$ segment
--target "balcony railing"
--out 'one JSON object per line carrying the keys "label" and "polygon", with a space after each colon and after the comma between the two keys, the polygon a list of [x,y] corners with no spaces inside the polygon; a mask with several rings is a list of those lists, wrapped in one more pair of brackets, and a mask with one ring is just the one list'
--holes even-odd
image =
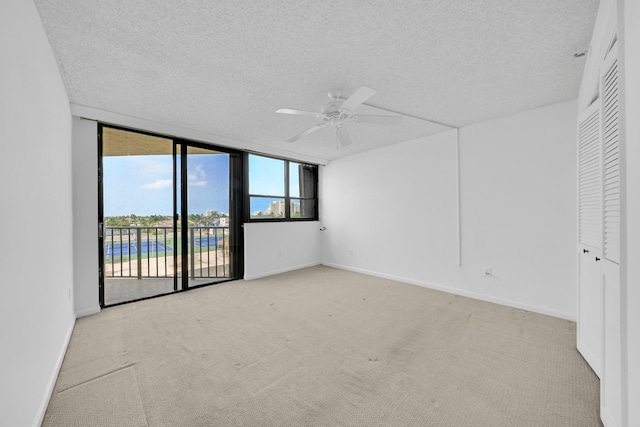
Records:
{"label": "balcony railing", "polygon": [[[105,227],[104,244],[104,263],[105,277],[156,278],[169,278],[181,273],[182,251],[182,243],[181,232],[174,233],[173,227]],[[230,277],[229,262],[229,227],[211,227],[188,227],[188,246],[189,277],[194,278],[219,278]],[[179,268],[175,268],[174,258]]]}

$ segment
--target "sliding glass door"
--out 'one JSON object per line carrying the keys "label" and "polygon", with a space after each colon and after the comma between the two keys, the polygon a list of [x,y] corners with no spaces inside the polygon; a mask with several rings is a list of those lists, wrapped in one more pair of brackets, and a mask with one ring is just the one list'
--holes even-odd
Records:
{"label": "sliding glass door", "polygon": [[230,277],[230,239],[229,194],[230,156],[226,153],[222,153],[201,147],[187,146],[186,186],[187,190],[186,205],[187,219],[187,258],[188,286],[192,287],[204,284],[210,283],[212,279]]}
{"label": "sliding glass door", "polygon": [[104,126],[100,126],[101,137],[100,150],[100,247],[101,257],[100,304],[106,306],[136,300],[236,278],[242,274],[237,259],[239,246],[234,219],[241,209],[229,201],[233,191],[230,178],[235,155],[186,141]]}

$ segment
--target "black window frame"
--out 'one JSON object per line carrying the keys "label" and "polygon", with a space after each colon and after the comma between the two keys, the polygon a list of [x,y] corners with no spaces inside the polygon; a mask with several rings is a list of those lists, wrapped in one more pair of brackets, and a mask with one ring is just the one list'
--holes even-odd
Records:
{"label": "black window frame", "polygon": [[[187,183],[187,167],[176,167],[176,156],[183,156],[181,162],[186,161],[189,147],[197,147],[220,152],[229,155],[229,214],[231,221],[229,228],[229,241],[230,249],[236,255],[231,258],[230,269],[230,278],[196,286],[189,286],[187,269],[175,273],[173,291],[169,293],[182,292],[205,286],[213,286],[230,281],[241,279],[244,275],[244,234],[242,228],[245,210],[243,193],[246,187],[244,161],[246,154],[243,150],[218,145],[206,142],[132,128],[98,121],[97,126],[97,146],[98,224],[104,224],[103,157],[103,129],[108,128],[165,139],[171,140],[173,145],[173,196],[174,202],[173,227],[176,231],[178,218],[183,220],[180,226],[183,230],[187,228],[187,215],[183,215],[183,210],[178,211],[177,207],[178,203],[176,183],[180,175],[179,186]],[[104,240],[103,233],[99,233],[98,239],[99,245],[99,304],[101,308],[125,304],[140,300],[130,300],[125,302],[105,305],[104,286],[105,273],[102,263],[104,255]],[[180,206],[188,206],[187,193],[186,187],[180,187]],[[187,266],[187,252],[183,250],[181,265]],[[165,293],[161,293],[156,295],[142,298],[147,299],[169,295]],[[183,247],[188,246],[186,233],[182,242]],[[174,266],[178,264],[174,257]]]}
{"label": "black window frame", "polygon": [[[244,154],[245,190],[244,188],[245,200],[244,206],[245,208],[244,222],[256,223],[269,222],[287,222],[310,221],[319,221],[318,209],[319,201],[318,193],[319,171],[318,165],[301,161],[250,152],[245,152]],[[249,177],[250,171],[249,156],[254,156],[278,160],[283,162],[284,168],[284,195],[277,195],[250,193],[250,181]],[[312,168],[314,172],[315,179],[313,183],[313,197],[293,196],[290,195],[290,165],[292,163],[301,165]],[[284,200],[284,217],[269,217],[259,218],[251,217],[251,197],[260,197]],[[313,215],[310,217],[291,218],[291,201],[300,201],[301,206],[303,200],[313,200]]]}

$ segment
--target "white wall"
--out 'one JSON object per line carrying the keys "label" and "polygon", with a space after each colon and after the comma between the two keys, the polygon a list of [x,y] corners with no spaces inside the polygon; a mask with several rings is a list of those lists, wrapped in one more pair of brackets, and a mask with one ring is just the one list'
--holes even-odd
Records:
{"label": "white wall", "polygon": [[626,402],[622,409],[626,409],[627,426],[640,426],[640,350],[640,197],[640,120],[640,79],[640,4],[637,0],[618,0],[619,18],[619,27],[621,38],[621,67],[623,95],[621,104],[623,115],[622,122],[623,170],[626,189],[623,201],[625,208],[623,212],[623,239],[621,271],[623,291],[624,295],[623,300],[623,313],[626,317],[626,324],[623,330],[623,349],[626,358],[623,368],[623,378],[626,389]]}
{"label": "white wall", "polygon": [[97,123],[74,116],[72,120],[73,138],[72,146],[73,190],[73,209],[74,219],[73,242],[74,264],[74,305],[76,317],[80,317],[100,312],[98,288],[99,284],[98,223],[98,193],[97,170],[98,157],[97,148]]}
{"label": "white wall", "polygon": [[456,140],[454,131],[394,145],[333,161],[322,169],[320,205],[320,219],[327,229],[323,234],[323,264],[419,284],[443,285],[457,282],[457,201]]}
{"label": "white wall", "polygon": [[316,221],[307,221],[303,222],[257,223],[244,223],[244,255],[245,269],[244,278],[248,280],[320,264],[320,224]]}
{"label": "white wall", "polygon": [[[515,303],[533,310],[575,320],[577,287],[575,243],[576,239],[576,133],[577,105],[574,100],[525,112],[467,127],[460,130],[462,233],[462,262],[468,288],[483,295]],[[492,267],[493,276],[484,279],[483,270],[485,266]]]}
{"label": "white wall", "polygon": [[71,121],[69,102],[54,58],[33,2],[21,0],[4,0],[0,7],[0,99],[3,107],[0,113],[0,185],[2,237],[0,248],[0,343],[0,426],[19,426],[40,425],[74,324],[72,292],[73,278],[72,248]]}
{"label": "white wall", "polygon": [[[460,162],[461,252],[462,266],[458,268],[456,142],[455,131],[400,144],[333,161],[324,168],[321,192],[321,220],[327,228],[323,241],[323,264],[381,276],[571,319],[575,318],[576,279],[575,268],[575,143],[576,101],[570,101],[466,127],[460,130]],[[484,267],[491,267],[493,275],[485,278]]]}

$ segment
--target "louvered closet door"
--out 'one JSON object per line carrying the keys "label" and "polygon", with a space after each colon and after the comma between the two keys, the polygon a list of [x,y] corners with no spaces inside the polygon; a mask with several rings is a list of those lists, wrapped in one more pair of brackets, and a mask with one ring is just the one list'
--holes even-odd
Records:
{"label": "louvered closet door", "polygon": [[579,149],[579,240],[580,244],[599,249],[602,243],[602,231],[601,216],[602,212],[601,193],[601,136],[600,105],[599,101],[595,101],[584,113],[580,122],[578,131]]}
{"label": "louvered closet door", "polygon": [[608,260],[619,263],[620,251],[620,170],[619,147],[619,115],[618,64],[616,59],[606,70],[602,79],[602,96],[603,100],[602,113],[603,155],[603,226],[604,230],[603,255]]}
{"label": "louvered closet door", "polygon": [[578,254],[579,268],[577,324],[577,348],[598,376],[601,376],[602,366],[602,330],[603,326],[602,311],[602,290],[600,264],[596,259],[601,257],[602,235],[602,198],[601,155],[602,151],[601,124],[601,106],[599,98],[579,116],[577,132],[578,132]]}
{"label": "louvered closet door", "polygon": [[605,426],[622,426],[623,375],[621,367],[622,354],[621,311],[620,264],[620,158],[619,121],[619,91],[617,49],[615,44],[604,61],[601,71],[602,131],[603,209],[603,260],[599,262],[603,293],[602,313],[603,325],[601,392],[601,416]]}

